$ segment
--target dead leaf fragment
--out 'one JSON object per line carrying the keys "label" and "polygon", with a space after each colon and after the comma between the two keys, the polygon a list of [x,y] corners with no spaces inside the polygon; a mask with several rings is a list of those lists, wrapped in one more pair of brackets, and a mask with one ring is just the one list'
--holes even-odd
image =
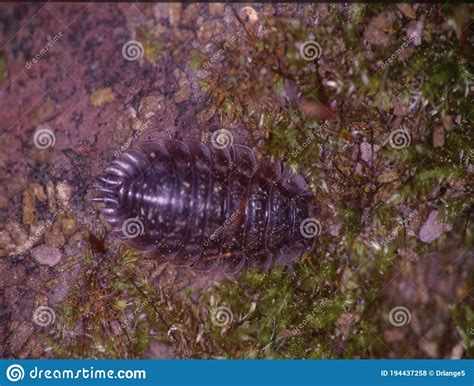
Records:
{"label": "dead leaf fragment", "polygon": [[445,142],[445,140],[444,127],[440,125],[436,125],[433,130],[432,141],[433,147],[436,148],[443,147]]}
{"label": "dead leaf fragment", "polygon": [[364,32],[364,38],[371,44],[376,46],[387,47],[391,44],[391,39],[385,31],[390,30],[394,21],[394,16],[391,12],[385,11],[371,19]]}
{"label": "dead leaf fragment", "polygon": [[404,16],[410,18],[410,19],[414,19],[416,18],[416,14],[411,5],[407,3],[401,3],[403,4],[398,4],[396,5],[398,9],[402,12]]}
{"label": "dead leaf fragment", "polygon": [[438,213],[440,213],[436,210],[434,210],[429,213],[427,220],[423,224],[420,229],[419,236],[420,240],[426,243],[430,243],[438,238],[446,231],[447,225],[437,221]]}
{"label": "dead leaf fragment", "polygon": [[111,87],[107,87],[105,88],[99,89],[93,92],[90,96],[91,104],[95,107],[99,107],[107,103],[109,103],[115,100],[115,96]]}
{"label": "dead leaf fragment", "polygon": [[300,110],[310,116],[316,117],[324,120],[333,118],[335,116],[335,112],[330,108],[321,103],[300,98],[297,101],[297,105]]}
{"label": "dead leaf fragment", "polygon": [[391,170],[384,172],[377,177],[377,182],[382,183],[388,183],[396,180],[399,178],[398,174],[396,170]]}

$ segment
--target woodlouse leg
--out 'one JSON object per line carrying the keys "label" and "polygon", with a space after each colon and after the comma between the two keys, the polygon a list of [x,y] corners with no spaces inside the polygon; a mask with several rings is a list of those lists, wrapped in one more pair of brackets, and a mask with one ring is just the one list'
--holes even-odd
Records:
{"label": "woodlouse leg", "polygon": [[246,257],[240,254],[235,254],[234,256],[225,260],[229,260],[227,266],[225,267],[226,273],[233,274],[235,274],[241,271],[244,267],[246,263]]}
{"label": "woodlouse leg", "polygon": [[121,184],[121,181],[119,180],[115,180],[108,178],[100,176],[98,177],[96,177],[97,183],[100,185],[98,186],[103,186],[107,187],[109,185],[117,186]]}
{"label": "woodlouse leg", "polygon": [[275,265],[291,266],[292,262],[299,258],[300,255],[304,252],[304,248],[298,247],[293,247],[293,248],[284,246],[280,249],[277,254],[277,259],[276,257]]}
{"label": "woodlouse leg", "polygon": [[[209,272],[215,269],[220,268],[219,264],[222,266],[225,259],[226,259],[232,256],[232,253],[228,253],[211,256],[207,256],[203,257],[194,264],[193,267],[196,270],[202,272]],[[211,263],[207,266],[206,265],[207,263]],[[202,264],[203,265],[205,266],[201,268]]]}

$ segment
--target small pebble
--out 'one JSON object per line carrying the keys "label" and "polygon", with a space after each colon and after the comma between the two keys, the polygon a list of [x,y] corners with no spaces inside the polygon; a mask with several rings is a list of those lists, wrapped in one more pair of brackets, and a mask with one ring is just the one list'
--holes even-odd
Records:
{"label": "small pebble", "polygon": [[62,230],[63,233],[67,236],[71,236],[76,230],[76,223],[74,219],[72,218],[63,218],[61,222]]}
{"label": "small pebble", "polygon": [[175,93],[174,98],[175,102],[178,103],[188,100],[191,96],[192,95],[192,91],[190,83],[187,78],[185,73],[182,71],[178,69],[176,69],[174,74],[178,79],[179,90]]}
{"label": "small pebble", "polygon": [[258,15],[255,9],[249,6],[246,6],[241,8],[239,13],[240,17],[244,20],[244,22],[252,24],[258,21]]}
{"label": "small pebble", "polygon": [[57,200],[58,198],[59,204],[63,207],[68,207],[70,199],[72,195],[72,187],[65,182],[61,182],[56,185]]}
{"label": "small pebble", "polygon": [[26,243],[27,239],[27,235],[21,224],[16,221],[11,221],[7,222],[6,229],[10,234],[10,235],[15,242],[17,246],[20,246]]}
{"label": "small pebble", "polygon": [[37,212],[36,210],[35,203],[35,195],[33,190],[30,185],[28,189],[23,192],[23,219],[22,217],[23,224],[32,224],[35,220]]}
{"label": "small pebble", "polygon": [[48,208],[51,213],[55,213],[57,209],[56,204],[56,200],[54,184],[52,181],[48,181],[46,185],[46,190],[48,202]]}
{"label": "small pebble", "polygon": [[420,240],[426,243],[430,243],[440,237],[446,230],[446,224],[441,223],[437,221],[439,211],[434,210],[429,213],[429,215],[427,219],[420,228],[419,235]]}
{"label": "small pebble", "polygon": [[208,4],[209,10],[209,12],[211,16],[222,16],[225,10],[225,4],[223,3],[210,3]]}
{"label": "small pebble", "polygon": [[44,236],[44,240],[46,244],[47,245],[51,247],[59,247],[64,245],[66,241],[64,236],[62,232],[61,231],[61,225],[60,221],[57,221],[52,225],[51,230],[47,231]]}
{"label": "small pebble", "polygon": [[215,19],[217,20],[210,20],[203,23],[199,28],[197,32],[197,36],[200,43],[208,43],[213,37],[224,34],[224,25],[221,20]]}
{"label": "small pebble", "polygon": [[111,87],[106,87],[108,88],[104,88],[96,90],[90,95],[90,99],[91,103],[94,107],[99,107],[103,105],[111,102],[115,100],[115,96]]}
{"label": "small pebble", "polygon": [[200,14],[200,4],[196,3],[192,3],[194,4],[189,4],[185,9],[183,13],[181,21],[181,25],[190,27]]}
{"label": "small pebble", "polygon": [[380,145],[374,144],[373,145],[367,142],[362,142],[360,145],[361,158],[366,162],[370,163],[377,158],[376,154],[380,149]]}
{"label": "small pebble", "polygon": [[171,3],[169,7],[169,22],[171,26],[177,26],[181,20],[182,4],[178,3]]}
{"label": "small pebble", "polygon": [[44,188],[38,183],[34,183],[30,184],[30,186],[32,189],[36,198],[37,199],[42,202],[46,201],[47,197],[45,193]]}
{"label": "small pebble", "polygon": [[143,97],[140,101],[139,114],[145,118],[148,118],[152,116],[157,112],[164,109],[164,97],[161,95],[150,95]]}
{"label": "small pebble", "polygon": [[56,265],[61,261],[62,255],[59,249],[50,247],[46,245],[42,245],[34,248],[31,252],[32,256],[38,263],[42,265],[46,265],[52,267]]}

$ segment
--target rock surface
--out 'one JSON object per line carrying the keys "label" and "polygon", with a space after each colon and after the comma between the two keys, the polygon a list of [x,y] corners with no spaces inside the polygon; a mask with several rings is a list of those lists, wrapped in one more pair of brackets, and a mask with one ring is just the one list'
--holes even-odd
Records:
{"label": "rock surface", "polygon": [[52,267],[56,265],[61,261],[62,255],[59,249],[46,246],[47,245],[42,245],[35,248],[31,251],[32,256],[38,263],[42,265],[46,265]]}

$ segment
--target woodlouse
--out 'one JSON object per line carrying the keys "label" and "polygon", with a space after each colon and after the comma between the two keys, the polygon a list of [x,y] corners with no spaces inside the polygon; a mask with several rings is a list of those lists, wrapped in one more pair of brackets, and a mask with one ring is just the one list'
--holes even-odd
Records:
{"label": "woodlouse", "polygon": [[171,139],[160,142],[145,142],[135,149],[124,152],[106,168],[104,177],[98,177],[97,196],[92,200],[104,203],[103,215],[114,231],[122,235],[132,247],[180,265],[191,265],[198,270],[221,269],[227,271],[238,271],[245,266],[267,269],[276,264],[288,265],[304,251],[310,249],[321,225],[313,218],[314,206],[310,203],[313,195],[301,175],[290,172],[280,162],[263,159],[258,161],[253,150],[245,146],[234,144],[226,147],[216,146],[196,140],[183,140]]}

